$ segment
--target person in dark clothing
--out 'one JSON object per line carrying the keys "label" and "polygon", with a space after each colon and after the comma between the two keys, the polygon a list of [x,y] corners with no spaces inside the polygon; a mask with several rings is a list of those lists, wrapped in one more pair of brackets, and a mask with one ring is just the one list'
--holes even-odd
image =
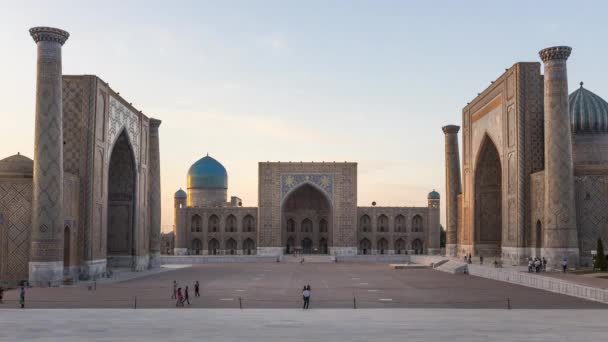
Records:
{"label": "person in dark clothing", "polygon": [[545,257],[542,257],[542,271],[545,272],[546,270],[547,261]]}
{"label": "person in dark clothing", "polygon": [[190,305],[189,298],[189,287],[187,286],[185,287],[184,298],[184,302],[187,302],[189,306]]}
{"label": "person in dark clothing", "polygon": [[484,264],[483,263],[483,256],[480,255],[480,265]]}
{"label": "person in dark clothing", "polygon": [[3,302],[3,296],[4,290],[1,286],[0,289],[0,304],[4,303]]}
{"label": "person in dark clothing", "polygon": [[171,299],[177,299],[177,283],[174,279],[173,284],[173,290]]}
{"label": "person in dark clothing", "polygon": [[303,294],[302,292],[303,298],[303,309],[306,310],[309,308],[310,299],[311,295],[311,291],[310,291],[308,286],[305,286],[303,289]]}
{"label": "person in dark clothing", "polygon": [[20,291],[20,302],[21,308],[24,308],[25,306],[25,288],[22,284]]}
{"label": "person in dark clothing", "polygon": [[200,282],[196,281],[194,286],[195,292],[195,297],[200,297],[199,287],[200,287],[199,283]]}

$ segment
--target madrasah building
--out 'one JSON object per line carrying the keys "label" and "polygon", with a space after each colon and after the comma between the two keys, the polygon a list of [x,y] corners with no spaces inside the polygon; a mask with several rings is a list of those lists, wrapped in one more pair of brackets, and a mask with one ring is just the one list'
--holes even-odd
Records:
{"label": "madrasah building", "polygon": [[435,191],[429,193],[427,207],[381,207],[377,206],[357,207],[357,162],[259,162],[258,167],[258,207],[245,207],[239,197],[232,196],[228,202],[228,174],[223,165],[210,156],[205,156],[191,166],[187,174],[187,191],[180,189],[174,195],[175,222],[174,227],[175,244],[174,255],[279,255],[296,253],[313,254],[347,255],[394,254],[440,254],[440,195]]}
{"label": "madrasah building", "polygon": [[462,110],[462,165],[458,143],[459,126],[452,125],[443,127],[445,136],[446,190],[446,247],[448,255],[498,256],[513,263],[523,263],[529,257],[546,257],[551,266],[556,267],[565,259],[571,266],[590,266],[598,237],[608,242],[608,103],[582,85],[569,95],[568,86],[567,61],[573,49],[565,46],[545,48],[539,54],[544,66],[544,76],[539,62],[518,62],[508,69]]}

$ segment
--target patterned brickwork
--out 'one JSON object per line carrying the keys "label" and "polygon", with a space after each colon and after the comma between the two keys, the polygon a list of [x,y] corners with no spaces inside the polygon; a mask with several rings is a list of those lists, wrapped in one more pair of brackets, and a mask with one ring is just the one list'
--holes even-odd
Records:
{"label": "patterned brickwork", "polygon": [[446,180],[446,244],[457,244],[458,224],[458,211],[457,196],[461,193],[460,162],[459,157],[458,136],[459,126],[446,126],[442,128],[445,135],[445,158]]}
{"label": "patterned brickwork", "polygon": [[356,247],[356,163],[259,163],[259,223],[258,246],[263,247],[281,247],[282,236],[281,232],[282,190],[282,180],[287,181],[288,178],[281,178],[285,175],[320,175],[319,182],[322,178],[322,175],[333,174],[331,182],[333,185],[330,200],[332,208],[332,235],[330,240],[334,247]]}
{"label": "patterned brickwork", "polygon": [[26,181],[0,182],[0,226],[2,229],[0,232],[0,261],[3,265],[0,268],[4,271],[0,275],[0,279],[5,280],[20,280],[27,279],[28,275],[28,265],[30,249],[29,247],[30,239],[32,184],[30,178]]}
{"label": "patterned brickwork", "polygon": [[160,166],[159,137],[159,127],[162,121],[154,119],[150,119],[149,140],[149,171],[148,184],[150,219],[150,253],[160,252],[161,248],[160,240],[161,228],[161,189]]}
{"label": "patterned brickwork", "polygon": [[86,128],[84,120],[85,116],[83,105],[83,80],[79,78],[63,78],[63,140],[64,142],[63,149],[64,171],[79,175],[81,166],[81,158],[85,157],[86,147],[86,137],[85,139]]}
{"label": "patterned brickwork", "polygon": [[590,250],[596,250],[598,238],[602,238],[605,244],[608,239],[608,176],[580,176],[575,178],[577,213],[578,233],[581,256],[591,257]]}
{"label": "patterned brickwork", "polygon": [[56,253],[62,246],[63,221],[62,216],[63,180],[62,135],[62,83],[61,44],[53,41],[41,40],[38,43],[38,59],[36,97],[36,121],[34,155],[33,202],[32,208],[31,255],[31,261],[62,261],[61,254]]}
{"label": "patterned brickwork", "polygon": [[545,144],[545,208],[544,247],[557,248],[578,248],[576,228],[576,216],[575,212],[571,131],[568,108],[568,97],[566,59],[545,59],[545,70],[544,120],[545,128],[544,132]]}

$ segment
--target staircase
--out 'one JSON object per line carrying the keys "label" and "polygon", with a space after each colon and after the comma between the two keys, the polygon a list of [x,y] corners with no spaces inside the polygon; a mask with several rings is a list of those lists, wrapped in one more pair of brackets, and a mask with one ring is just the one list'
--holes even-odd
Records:
{"label": "staircase", "polygon": [[303,258],[305,263],[335,263],[335,256],[329,255],[298,255],[300,256],[284,255],[282,261],[288,263],[301,263]]}

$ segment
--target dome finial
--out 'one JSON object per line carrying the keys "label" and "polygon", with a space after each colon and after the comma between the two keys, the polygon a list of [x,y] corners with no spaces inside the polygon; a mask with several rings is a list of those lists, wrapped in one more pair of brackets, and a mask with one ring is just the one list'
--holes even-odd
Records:
{"label": "dome finial", "polygon": [[582,80],[580,83],[580,87],[582,88],[584,83],[583,82]]}
{"label": "dome finial", "polygon": [[207,158],[209,155],[208,151],[206,154]]}

